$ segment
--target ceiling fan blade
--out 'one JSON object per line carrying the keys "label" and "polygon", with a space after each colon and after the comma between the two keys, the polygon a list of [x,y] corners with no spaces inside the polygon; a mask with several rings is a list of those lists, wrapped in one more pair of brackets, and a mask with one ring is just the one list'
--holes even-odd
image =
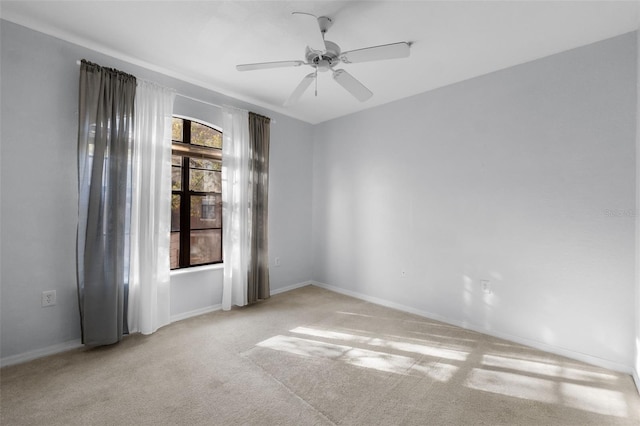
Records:
{"label": "ceiling fan blade", "polygon": [[340,59],[345,63],[354,63],[370,61],[391,59],[407,57],[410,55],[410,44],[406,42],[400,42],[391,44],[376,46],[349,51],[341,54]]}
{"label": "ceiling fan blade", "polygon": [[275,62],[267,62],[261,63],[245,64],[237,65],[236,68],[239,71],[246,71],[264,69],[278,68],[287,67],[295,67],[306,64],[302,61],[277,61]]}
{"label": "ceiling fan blade", "polygon": [[315,71],[314,73],[309,74],[304,77],[284,104],[286,106],[296,103],[300,98],[313,81],[316,75]]}
{"label": "ceiling fan blade", "polygon": [[360,101],[363,102],[369,99],[374,94],[350,74],[344,70],[340,69],[333,72],[333,76],[334,80],[349,92],[356,98]]}
{"label": "ceiling fan blade", "polygon": [[292,12],[293,15],[297,15],[299,17],[300,29],[302,36],[307,43],[308,47],[315,52],[324,53],[326,52],[326,48],[322,31],[318,18],[312,14],[301,12]]}

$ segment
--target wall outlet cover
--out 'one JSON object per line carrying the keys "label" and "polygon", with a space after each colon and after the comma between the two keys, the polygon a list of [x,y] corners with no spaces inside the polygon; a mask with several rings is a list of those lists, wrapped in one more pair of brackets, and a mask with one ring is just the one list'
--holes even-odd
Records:
{"label": "wall outlet cover", "polygon": [[42,307],[46,307],[56,305],[56,292],[55,290],[51,290],[49,291],[43,291],[42,293],[42,297],[41,304],[42,302]]}

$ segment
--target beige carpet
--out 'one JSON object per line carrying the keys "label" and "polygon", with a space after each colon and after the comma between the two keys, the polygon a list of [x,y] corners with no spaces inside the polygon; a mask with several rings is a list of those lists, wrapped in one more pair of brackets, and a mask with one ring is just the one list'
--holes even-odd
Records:
{"label": "beige carpet", "polygon": [[640,399],[631,377],[476,333],[343,296],[315,287],[307,287],[275,296],[258,306],[209,314],[175,323],[150,336],[135,335],[110,348],[75,351],[1,369],[1,425],[199,425],[327,425],[336,424],[359,425],[640,425]]}

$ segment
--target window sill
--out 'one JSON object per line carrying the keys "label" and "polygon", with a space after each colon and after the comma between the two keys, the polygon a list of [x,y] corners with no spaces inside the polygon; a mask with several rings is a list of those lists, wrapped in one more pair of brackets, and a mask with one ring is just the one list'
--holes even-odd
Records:
{"label": "window sill", "polygon": [[185,274],[215,270],[220,270],[224,268],[224,263],[220,263],[216,264],[199,266],[181,269],[171,270],[170,272],[170,276],[176,276]]}

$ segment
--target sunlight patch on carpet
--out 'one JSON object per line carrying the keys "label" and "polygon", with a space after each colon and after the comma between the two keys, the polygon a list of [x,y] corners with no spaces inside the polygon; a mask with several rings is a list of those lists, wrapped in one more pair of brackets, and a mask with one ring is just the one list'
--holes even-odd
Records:
{"label": "sunlight patch on carpet", "polygon": [[289,331],[292,333],[343,341],[345,341],[377,347],[392,349],[424,355],[440,359],[444,358],[452,360],[461,361],[465,361],[469,353],[461,351],[450,349],[407,342],[395,341],[387,339],[368,337],[322,329],[305,327],[298,327]]}
{"label": "sunlight patch on carpet", "polygon": [[256,346],[308,357],[330,359],[347,363],[355,366],[378,370],[379,371],[406,375],[408,371],[416,362],[415,358],[410,357],[385,353],[342,345],[338,345],[290,336],[277,335],[259,343]]}
{"label": "sunlight patch on carpet", "polygon": [[628,414],[627,405],[621,393],[614,391],[593,386],[561,382],[530,376],[523,374],[474,368],[469,375],[465,384],[469,388],[518,398],[565,406],[595,413],[626,418]]}
{"label": "sunlight patch on carpet", "polygon": [[541,362],[502,356],[485,354],[482,359],[482,365],[516,370],[559,378],[564,378],[573,380],[592,381],[618,381],[615,375],[564,366],[548,362]]}
{"label": "sunlight patch on carpet", "polygon": [[261,342],[256,345],[260,347],[278,350],[298,355],[317,358],[335,359],[341,356],[352,348],[348,346],[337,345],[311,340],[281,335],[277,335]]}
{"label": "sunlight patch on carpet", "polygon": [[426,376],[434,380],[445,383],[449,381],[459,369],[459,367],[449,364],[431,361],[426,363],[418,363],[411,368],[410,374],[415,375]]}

